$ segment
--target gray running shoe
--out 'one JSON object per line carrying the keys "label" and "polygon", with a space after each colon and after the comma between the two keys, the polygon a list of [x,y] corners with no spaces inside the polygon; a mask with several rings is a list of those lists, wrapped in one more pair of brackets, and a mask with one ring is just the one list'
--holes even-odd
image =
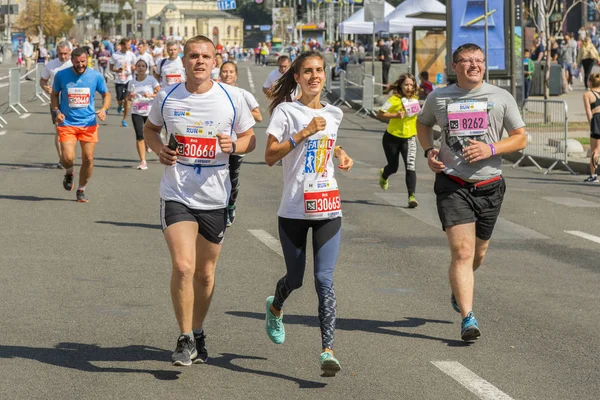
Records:
{"label": "gray running shoe", "polygon": [[64,175],[63,184],[64,189],[68,191],[72,191],[74,187],[73,181],[74,179],[75,170],[72,170],[74,171],[70,174],[68,174],[68,173]]}
{"label": "gray running shoe", "polygon": [[175,351],[172,356],[172,364],[175,366],[188,366],[192,364],[192,360],[197,357],[197,353],[195,341],[187,335],[180,335],[177,341],[177,345]]}

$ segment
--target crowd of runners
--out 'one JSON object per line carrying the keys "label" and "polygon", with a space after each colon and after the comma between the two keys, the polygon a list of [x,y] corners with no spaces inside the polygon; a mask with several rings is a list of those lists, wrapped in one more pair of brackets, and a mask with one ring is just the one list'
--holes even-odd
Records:
{"label": "crowd of runners", "polygon": [[[130,112],[141,170],[147,169],[146,152],[155,152],[164,168],[160,184],[160,222],[172,261],[171,296],[180,334],[172,357],[173,365],[185,366],[208,361],[204,322],[214,291],[215,269],[227,229],[235,219],[242,157],[256,148],[254,125],[264,119],[254,95],[236,86],[238,67],[234,61],[217,62],[217,50],[211,39],[197,35],[184,43],[165,42],[166,57],[157,61],[140,42],[137,55],[131,52],[129,39],[120,40],[120,47],[106,62],[113,75],[119,113],[125,128]],[[501,155],[523,149],[526,143],[524,124],[512,95],[484,81],[484,52],[476,44],[463,44],[452,55],[452,69],[456,72],[457,83],[432,91],[423,104],[418,101],[415,76],[403,74],[390,87],[392,94],[377,115],[390,121],[381,141],[387,163],[379,174],[379,185],[387,191],[390,176],[397,172],[401,155],[405,164],[408,207],[418,207],[416,171],[417,139],[423,149],[429,167],[436,177],[434,189],[440,221],[448,240],[451,257],[449,272],[451,305],[461,316],[461,338],[468,342],[482,335],[473,310],[474,273],[483,262],[503,200],[505,185],[501,168]],[[316,51],[301,52],[292,63],[286,55],[278,58],[278,68],[270,74],[262,88],[269,101],[265,161],[270,166],[282,163],[283,187],[278,215],[278,231],[285,262],[285,273],[273,286],[273,292],[265,301],[265,331],[272,342],[279,345],[286,340],[283,311],[286,299],[302,285],[305,272],[308,231],[312,230],[314,269],[321,337],[320,366],[325,376],[333,376],[342,368],[333,351],[336,316],[336,300],[333,277],[341,241],[342,204],[335,171],[350,172],[354,162],[337,140],[344,112],[320,98],[326,78],[325,58]],[[98,138],[98,119],[103,121],[112,102],[103,73],[88,67],[86,48],[72,48],[67,41],[57,44],[57,58],[48,64],[39,84],[51,97],[51,115],[56,127],[56,145],[60,167],[65,169],[63,184],[65,191],[75,189],[75,143],[80,142],[82,159],[76,196],[78,202],[88,202],[84,189],[92,176],[94,151]],[[434,148],[432,126],[442,127],[441,148]],[[102,95],[102,106],[96,110],[95,93]],[[509,136],[502,139],[503,129]]]}

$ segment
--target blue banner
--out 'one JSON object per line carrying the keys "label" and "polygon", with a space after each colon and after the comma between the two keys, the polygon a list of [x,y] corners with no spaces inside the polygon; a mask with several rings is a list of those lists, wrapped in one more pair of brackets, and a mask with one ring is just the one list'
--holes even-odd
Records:
{"label": "blue banner", "polygon": [[[485,41],[484,37],[485,23],[484,0],[453,0],[447,5],[451,12],[451,47],[452,53],[461,45],[467,43],[475,43],[485,50]],[[505,9],[503,0],[488,0],[488,10],[487,14],[488,30],[488,57],[487,64],[490,71],[507,71],[507,58],[505,34]]]}

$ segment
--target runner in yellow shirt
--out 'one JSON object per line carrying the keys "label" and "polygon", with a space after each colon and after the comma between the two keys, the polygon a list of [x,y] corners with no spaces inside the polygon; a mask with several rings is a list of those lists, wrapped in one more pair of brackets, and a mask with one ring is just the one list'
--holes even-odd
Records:
{"label": "runner in yellow shirt", "polygon": [[388,177],[398,171],[400,153],[404,161],[406,172],[405,178],[408,194],[408,204],[411,209],[418,206],[415,194],[417,178],[415,170],[416,152],[417,146],[415,137],[417,133],[416,126],[416,119],[420,109],[420,105],[418,101],[414,75],[410,74],[403,74],[389,87],[394,93],[378,111],[377,118],[390,119],[382,140],[383,148],[388,164],[380,170],[379,185],[384,190],[388,190]]}

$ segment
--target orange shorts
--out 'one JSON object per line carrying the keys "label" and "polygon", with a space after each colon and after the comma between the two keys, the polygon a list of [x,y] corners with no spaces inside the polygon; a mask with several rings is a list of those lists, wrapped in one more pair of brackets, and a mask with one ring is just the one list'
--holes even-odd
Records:
{"label": "orange shorts", "polygon": [[94,126],[83,127],[73,126],[58,126],[57,129],[59,137],[59,142],[74,142],[78,141],[85,142],[98,143],[98,125]]}

